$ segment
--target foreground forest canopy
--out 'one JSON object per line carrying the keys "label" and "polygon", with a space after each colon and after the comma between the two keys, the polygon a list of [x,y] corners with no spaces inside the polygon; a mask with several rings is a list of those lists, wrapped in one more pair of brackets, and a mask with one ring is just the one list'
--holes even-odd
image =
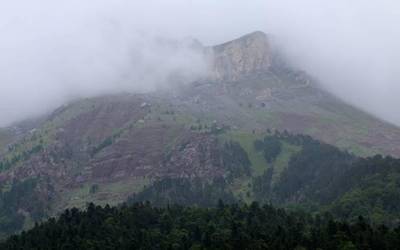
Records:
{"label": "foreground forest canopy", "polygon": [[224,205],[221,200],[215,208],[207,208],[176,206],[170,206],[163,208],[154,207],[148,203],[136,203],[129,206],[113,207],[108,206],[102,207],[90,204],[85,212],[77,209],[66,210],[58,219],[51,219],[18,236],[14,236],[0,244],[0,249],[142,249],[324,249],[328,250],[341,249],[399,249],[400,243],[400,227],[391,230],[385,226],[372,226],[361,217],[355,222],[351,224],[334,220],[329,214],[314,217],[304,213],[287,212],[282,209],[277,209],[267,205],[261,206],[257,203],[240,205],[236,204]]}

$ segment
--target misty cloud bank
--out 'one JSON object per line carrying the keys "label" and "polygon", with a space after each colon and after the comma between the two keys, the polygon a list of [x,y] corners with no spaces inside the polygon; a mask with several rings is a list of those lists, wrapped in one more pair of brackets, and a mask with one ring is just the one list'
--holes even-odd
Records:
{"label": "misty cloud bank", "polygon": [[2,37],[0,44],[0,125],[5,125],[17,120],[38,115],[51,110],[73,99],[122,92],[144,92],[168,86],[171,78],[187,81],[197,79],[205,74],[207,70],[205,61],[201,53],[191,47],[190,39],[176,41],[173,36],[152,31],[149,21],[144,26],[139,21],[146,21],[139,16],[145,6],[131,4],[127,1],[100,1],[83,3],[78,0],[57,2],[41,0],[42,6],[36,2],[22,1],[18,3],[6,4],[6,8],[0,8],[0,30]]}
{"label": "misty cloud bank", "polygon": [[279,1],[271,1],[267,19],[271,32],[277,35],[280,44],[284,46],[290,58],[300,67],[317,77],[327,89],[349,102],[384,119],[400,125],[400,114],[397,110],[400,105],[400,100],[398,96],[400,92],[400,30],[398,26],[400,22],[400,2],[395,0],[339,0],[331,1],[309,0],[300,1],[290,0],[283,0]]}
{"label": "misty cloud bank", "polygon": [[340,0],[332,1],[310,0],[255,0],[251,1],[237,0],[150,0],[146,1],[110,0],[85,1],[71,0],[52,1],[48,0],[17,0],[0,3],[0,126],[11,122],[48,111],[72,99],[122,91],[146,91],[161,87],[168,87],[169,79],[179,73],[185,79],[194,79],[205,74],[207,66],[201,55],[184,43],[175,43],[171,41],[184,41],[189,37],[194,37],[208,45],[226,41],[255,30],[262,30],[273,35],[281,48],[285,50],[291,61],[319,79],[326,88],[350,102],[395,123],[400,124],[400,115],[396,109],[400,105],[399,92],[400,32],[397,27],[400,20],[400,4],[393,0]]}

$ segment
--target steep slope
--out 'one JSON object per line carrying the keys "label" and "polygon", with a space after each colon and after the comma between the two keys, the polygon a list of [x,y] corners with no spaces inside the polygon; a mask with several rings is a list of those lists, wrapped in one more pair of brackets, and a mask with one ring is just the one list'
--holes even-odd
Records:
{"label": "steep slope", "polygon": [[[400,129],[377,119],[344,103],[322,90],[314,80],[305,73],[289,68],[271,48],[268,36],[258,31],[231,42],[203,49],[206,55],[211,61],[211,77],[192,83],[188,83],[180,88],[139,95],[123,94],[81,100],[59,108],[51,114],[30,126],[15,137],[3,136],[4,153],[0,154],[0,185],[1,189],[0,220],[4,226],[0,230],[7,233],[32,225],[33,221],[57,213],[70,206],[84,207],[87,202],[119,204],[130,196],[163,179],[190,178],[206,179],[222,185],[227,184],[234,195],[246,200],[250,176],[261,176],[269,165],[251,145],[254,141],[265,136],[268,129],[306,134],[359,155],[370,155],[376,153],[390,154],[400,156]],[[284,144],[284,152],[276,163],[279,174],[287,165],[290,158],[301,150],[296,145]],[[34,206],[23,201],[31,198],[36,201]]]}
{"label": "steep slope", "polygon": [[[155,96],[135,95],[126,94],[84,100],[59,108],[38,128],[27,133],[24,138],[7,149],[0,162],[1,169],[0,178],[1,193],[0,198],[0,212],[1,232],[9,233],[24,227],[30,227],[32,222],[61,211],[72,206],[83,207],[90,201],[100,204],[117,204],[124,201],[132,194],[157,179],[166,177],[175,178],[193,177],[210,178],[221,177],[237,170],[233,164],[224,162],[224,154],[236,149],[219,145],[216,135],[189,130],[187,121],[193,119],[181,113],[166,101]],[[26,201],[34,198],[35,203],[26,203]]]}
{"label": "steep slope", "polygon": [[[375,153],[391,154],[396,156],[400,156],[400,137],[399,128],[384,122],[360,110],[350,106],[326,92],[322,90],[318,82],[304,72],[294,69],[279,55],[279,51],[273,50],[267,35],[260,32],[256,32],[235,40],[212,48],[214,58],[212,66],[212,81],[200,83],[194,88],[190,88],[183,96],[196,98],[197,102],[204,104],[201,110],[213,114],[217,114],[213,118],[240,128],[262,130],[266,127],[284,129],[298,133],[309,134],[321,140],[362,155],[369,155]],[[189,112],[195,112],[200,109],[196,108]]]}

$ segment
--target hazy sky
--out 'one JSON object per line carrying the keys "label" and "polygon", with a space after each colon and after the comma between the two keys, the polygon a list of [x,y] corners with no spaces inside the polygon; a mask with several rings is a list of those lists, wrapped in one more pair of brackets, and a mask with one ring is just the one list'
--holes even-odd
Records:
{"label": "hazy sky", "polygon": [[170,75],[176,72],[187,72],[186,77],[195,77],[205,72],[205,66],[200,56],[183,44],[179,49],[159,40],[194,37],[206,44],[213,44],[225,41],[255,30],[261,30],[273,35],[295,64],[321,80],[325,87],[348,101],[393,122],[400,124],[399,100],[400,46],[400,2],[393,0],[242,0],[91,0],[15,0],[0,2],[0,126],[50,110],[73,98],[90,96],[124,90],[142,91],[165,85]]}

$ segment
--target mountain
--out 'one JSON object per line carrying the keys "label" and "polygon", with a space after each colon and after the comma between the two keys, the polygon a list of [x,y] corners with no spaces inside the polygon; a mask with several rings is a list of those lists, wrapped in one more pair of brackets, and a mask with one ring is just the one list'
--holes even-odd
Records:
{"label": "mountain", "polygon": [[[185,202],[195,193],[206,206],[212,203],[207,197],[227,197],[231,200],[272,200],[281,205],[301,204],[305,207],[315,204],[331,211],[334,203],[339,204],[341,199],[354,195],[361,180],[349,184],[340,193],[322,192],[322,197],[314,194],[324,186],[316,180],[332,181],[332,188],[344,181],[343,173],[352,170],[359,158],[379,153],[400,156],[400,129],[344,103],[321,88],[318,82],[304,72],[292,68],[273,50],[267,35],[258,31],[227,43],[201,49],[210,63],[210,76],[175,88],[144,94],[132,94],[124,93],[79,100],[59,108],[50,114],[34,121],[22,123],[0,131],[0,185],[1,189],[0,216],[0,231],[6,235],[24,228],[32,227],[34,222],[62,212],[65,208],[76,207],[83,208],[89,201],[101,205],[154,197],[152,190],[162,191],[156,200],[177,196],[178,190],[169,187],[188,187],[187,193],[180,196]],[[272,160],[254,146],[254,142],[275,134],[275,130],[285,133],[310,135],[321,142],[314,145],[332,144],[336,148],[325,155],[334,152],[338,159],[328,175],[323,175],[325,163],[329,158],[305,158],[304,162],[306,176],[288,174],[295,158],[300,156],[307,144],[294,143],[278,137],[281,147],[280,152]],[[380,174],[379,181],[388,177],[394,186],[393,195],[400,193],[397,184],[397,170],[388,167],[385,173],[362,173],[365,178]],[[274,192],[265,197],[252,187],[266,181],[271,173],[274,180]],[[391,222],[397,218],[399,209],[389,212],[391,203],[385,205],[384,212],[390,214]],[[308,177],[315,182],[309,188],[306,181]],[[311,147],[310,152],[320,152],[318,147]],[[277,181],[284,177],[288,180],[282,183]],[[208,195],[212,189],[214,196]],[[292,187],[296,182],[301,184]]]}

